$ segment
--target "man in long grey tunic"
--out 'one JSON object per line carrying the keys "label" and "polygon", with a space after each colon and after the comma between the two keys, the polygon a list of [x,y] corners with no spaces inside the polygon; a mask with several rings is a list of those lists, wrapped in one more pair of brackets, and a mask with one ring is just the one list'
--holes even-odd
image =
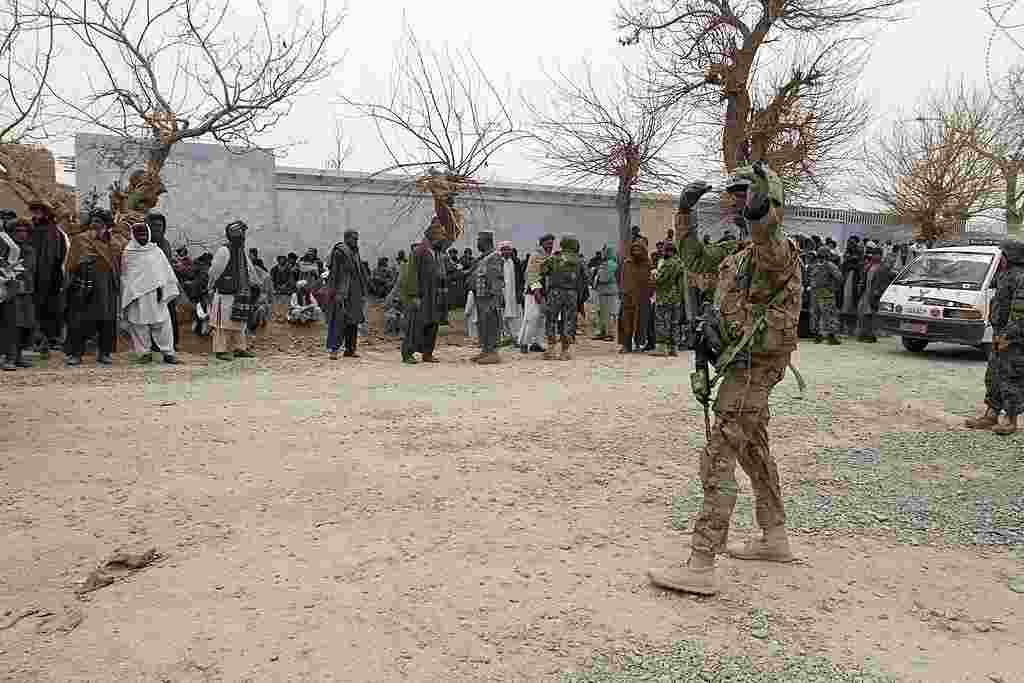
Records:
{"label": "man in long grey tunic", "polygon": [[327,346],[331,359],[337,359],[339,349],[343,342],[345,347],[344,357],[358,357],[356,350],[358,334],[358,326],[365,321],[365,300],[368,287],[368,283],[362,268],[358,246],[359,232],[349,229],[344,232],[343,241],[336,244],[332,250],[330,258],[330,268],[327,282],[328,296],[328,331]]}
{"label": "man in long grey tunic", "polygon": [[497,350],[501,327],[501,311],[503,307],[504,278],[503,257],[495,250],[494,233],[489,231],[479,232],[477,247],[483,256],[476,264],[474,274],[475,291],[474,296],[478,314],[479,335],[481,353],[472,360],[480,364],[493,364],[501,362]]}

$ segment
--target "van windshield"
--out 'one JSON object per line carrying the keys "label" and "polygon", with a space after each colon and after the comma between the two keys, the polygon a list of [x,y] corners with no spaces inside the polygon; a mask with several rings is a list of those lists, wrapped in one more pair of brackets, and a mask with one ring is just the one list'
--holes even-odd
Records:
{"label": "van windshield", "polygon": [[980,290],[993,261],[993,254],[932,251],[921,255],[902,273],[895,283],[901,285],[931,287],[949,287],[959,289]]}

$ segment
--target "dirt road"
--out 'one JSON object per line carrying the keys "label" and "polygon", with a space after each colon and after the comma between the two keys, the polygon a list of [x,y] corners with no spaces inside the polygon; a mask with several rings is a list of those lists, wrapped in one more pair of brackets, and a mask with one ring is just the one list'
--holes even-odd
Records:
{"label": "dirt road", "polygon": [[[872,664],[906,681],[1019,681],[1024,667],[1024,596],[1008,588],[1023,571],[1012,546],[953,545],[935,537],[907,544],[890,528],[831,530],[796,524],[797,565],[782,566],[722,560],[725,593],[709,600],[668,594],[647,585],[647,565],[687,556],[688,535],[671,525],[693,477],[704,424],[687,390],[687,361],[615,355],[613,345],[585,343],[580,358],[566,364],[508,353],[504,366],[480,368],[468,362],[471,348],[442,347],[440,365],[404,367],[389,347],[368,348],[358,361],[275,355],[221,367],[187,353],[183,367],[83,369],[43,369],[0,376],[0,676],[13,681],[540,681],[587,669],[597,655],[658,654],[680,640],[699,640],[713,653],[744,654],[768,669],[779,656],[823,655],[844,668]],[[871,445],[890,433],[957,433],[962,414],[980,399],[983,364],[951,355],[923,380],[929,361],[901,352],[891,340],[876,348],[801,346],[799,365],[812,381],[811,396],[800,400],[790,377],[783,382],[771,433],[788,497],[806,486],[843,488],[820,458],[821,449]],[[78,599],[79,583],[116,550],[151,548],[162,554],[157,562]],[[845,372],[859,388],[856,396],[827,380]]]}

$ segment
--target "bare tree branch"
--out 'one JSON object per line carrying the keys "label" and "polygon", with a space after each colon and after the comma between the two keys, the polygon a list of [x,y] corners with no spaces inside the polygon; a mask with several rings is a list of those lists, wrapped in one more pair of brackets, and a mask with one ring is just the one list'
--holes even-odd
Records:
{"label": "bare tree branch", "polygon": [[578,74],[571,76],[563,72],[548,76],[550,87],[545,93],[545,106],[526,102],[533,119],[532,139],[538,151],[536,159],[540,166],[569,184],[596,187],[615,186],[621,241],[628,241],[631,227],[630,213],[633,192],[677,186],[684,172],[671,160],[678,146],[688,136],[685,127],[686,117],[676,108],[665,107],[652,95],[646,79],[632,75],[624,68],[607,93],[597,86],[591,66],[584,62]]}
{"label": "bare tree branch", "polygon": [[972,218],[990,214],[1003,206],[1003,196],[997,158],[980,144],[991,142],[987,128],[988,114],[985,97],[971,95],[962,87],[949,86],[945,90],[928,95],[917,108],[913,118],[897,122],[890,131],[879,136],[866,151],[861,193],[884,205],[916,228],[923,239],[932,239],[951,236],[958,225]]}
{"label": "bare tree branch", "polygon": [[864,61],[864,45],[854,32],[876,23],[895,20],[904,0],[623,0],[618,13],[618,27],[623,33],[620,43],[642,45],[651,63],[656,97],[668,103],[691,102],[706,114],[705,126],[718,131],[721,144],[716,153],[728,173],[755,154],[777,169],[791,191],[824,192],[829,177],[838,174],[852,144],[867,122],[867,105],[854,86]]}
{"label": "bare tree branch", "polygon": [[0,0],[0,144],[38,140],[47,137],[46,124],[50,122],[47,109],[47,84],[55,55],[54,20],[46,11],[36,12],[34,6],[26,10],[21,0]]}
{"label": "bare tree branch", "polygon": [[396,55],[388,96],[376,102],[362,102],[346,99],[347,103],[374,122],[380,140],[392,162],[387,171],[404,171],[419,189],[432,195],[437,218],[450,241],[457,239],[463,231],[463,217],[453,202],[460,193],[479,188],[479,176],[495,153],[527,137],[527,133],[518,127],[506,103],[508,96],[500,92],[471,52],[455,52],[434,49],[420,42],[411,29],[406,28],[403,43]]}
{"label": "bare tree branch", "polygon": [[262,0],[256,1],[257,19],[247,27],[248,17],[231,13],[229,0],[45,0],[51,3],[54,23],[85,48],[102,77],[83,101],[70,93],[53,93],[66,109],[69,120],[135,141],[147,141],[145,169],[133,174],[126,188],[116,188],[111,198],[114,210],[143,210],[154,207],[164,190],[159,173],[176,143],[208,137],[237,153],[260,148],[257,139],[289,113],[295,97],[329,75],[338,61],[328,54],[328,45],[339,28],[344,15],[331,10],[326,0],[314,15],[293,14],[286,32],[274,29],[270,9]]}

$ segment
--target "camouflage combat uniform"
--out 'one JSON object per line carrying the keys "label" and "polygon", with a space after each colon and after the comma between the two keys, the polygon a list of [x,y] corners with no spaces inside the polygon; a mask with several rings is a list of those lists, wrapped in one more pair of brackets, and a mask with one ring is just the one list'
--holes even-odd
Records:
{"label": "camouflage combat uniform", "polygon": [[811,328],[816,336],[835,335],[839,333],[839,313],[836,301],[836,290],[842,285],[842,276],[838,267],[830,260],[827,247],[822,247],[817,255],[815,260],[808,269],[808,278],[811,289],[811,307],[812,317]]}
{"label": "camouflage combat uniform", "polygon": [[[681,241],[678,248],[686,273],[686,282],[684,286],[689,288],[688,298],[684,290],[684,310],[681,316],[690,323],[701,314],[705,306],[713,302],[718,275],[718,269],[723,259],[735,253],[740,243],[732,239],[727,241],[711,244],[693,244],[685,245]],[[695,229],[697,225],[696,214],[691,211],[686,211],[684,220]],[[692,330],[688,323],[685,330],[684,345],[691,349],[694,340],[690,338]]]}
{"label": "camouflage combat uniform", "polygon": [[540,271],[546,297],[544,302],[545,330],[549,345],[559,338],[565,346],[575,343],[577,328],[577,314],[588,298],[588,285],[585,265],[579,257],[579,241],[573,236],[568,235],[561,238],[559,253],[545,260]]}
{"label": "camouflage combat uniform", "polygon": [[[802,292],[801,269],[798,246],[784,235],[781,225],[783,216],[781,184],[773,173],[769,196],[777,202],[762,220],[750,222],[752,242],[728,257],[719,249],[717,254],[701,243],[699,234],[691,228],[683,242],[684,260],[706,264],[720,254],[715,304],[721,315],[723,345],[737,344],[763,315],[765,324],[752,339],[749,368],[735,366],[727,371],[714,402],[715,422],[711,437],[702,454],[700,468],[704,497],[701,512],[694,525],[692,552],[712,557],[725,551],[730,522],[737,498],[735,468],[738,461],[752,482],[757,524],[766,531],[784,526],[785,515],[777,467],[770,453],[767,428],[769,419],[768,398],[772,388],[782,380],[797,342]],[[781,292],[781,300],[773,306],[768,302]]]}
{"label": "camouflage combat uniform", "polygon": [[501,328],[501,313],[503,306],[504,276],[504,259],[497,250],[493,250],[478,261],[475,267],[474,279],[475,283],[474,292],[478,316],[480,347],[483,354],[496,354]]}
{"label": "camouflage combat uniform", "polygon": [[684,279],[685,270],[681,259],[673,254],[662,259],[656,270],[655,279],[655,323],[657,343],[666,344],[670,353],[675,351],[680,342]]}
{"label": "camouflage combat uniform", "polygon": [[1000,276],[993,306],[992,324],[994,337],[1004,337],[1007,345],[1003,351],[992,350],[995,357],[991,383],[991,397],[993,402],[989,404],[996,411],[1003,411],[1011,418],[1024,414],[1024,242],[1007,242],[1002,245],[1007,262],[1007,268]]}

